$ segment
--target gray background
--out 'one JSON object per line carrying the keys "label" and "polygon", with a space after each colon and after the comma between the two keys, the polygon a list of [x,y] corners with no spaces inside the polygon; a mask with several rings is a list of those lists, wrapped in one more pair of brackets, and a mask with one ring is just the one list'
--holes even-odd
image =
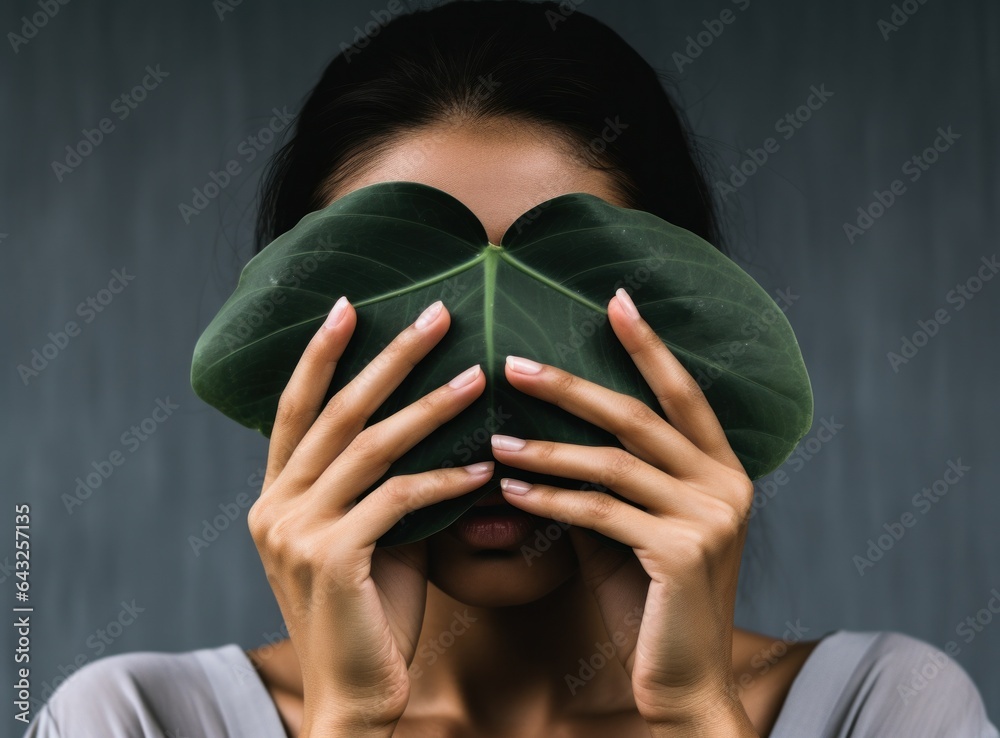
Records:
{"label": "gray background", "polygon": [[[223,505],[256,498],[267,442],[204,405],[190,390],[188,375],[194,341],[232,289],[248,254],[254,190],[265,156],[247,164],[236,147],[268,124],[275,106],[294,112],[330,57],[388,2],[241,3],[220,19],[210,0],[164,4],[70,2],[18,51],[0,43],[4,108],[0,243],[3,314],[3,488],[0,600],[14,602],[12,505],[31,503],[34,695],[77,662],[134,650],[186,650],[234,642],[257,647],[282,625],[239,506],[237,519],[197,556],[188,542]],[[726,204],[729,238],[739,260],[770,292],[786,288],[799,297],[787,312],[812,375],[817,422],[830,417],[844,428],[788,476],[753,519],[754,558],[747,565],[737,624],[778,636],[797,620],[811,639],[836,628],[900,630],[942,648],[955,640],[958,660],[976,679],[994,720],[1000,719],[1000,623],[985,625],[968,644],[955,626],[985,608],[1000,580],[996,364],[1000,279],[989,282],[960,311],[946,296],[998,251],[1000,90],[1000,8],[994,2],[928,2],[886,39],[876,24],[893,12],[890,2],[804,3],[697,3],[585,0],[579,7],[609,22],[658,68],[675,73],[685,108],[720,177],[771,135],[781,146]],[[898,177],[907,191],[852,244],[842,227]],[[852,560],[907,510],[917,523],[862,577]],[[243,171],[186,225],[178,208],[233,158]],[[909,362],[894,372],[886,357],[941,307],[950,319]],[[61,498],[116,449],[126,461],[70,515]],[[51,165],[106,116],[116,128],[59,182]],[[72,319],[82,328],[36,377],[24,382],[16,369]],[[673,55],[727,7],[736,19],[678,74]],[[169,76],[123,121],[111,111],[112,102],[158,64]],[[805,103],[812,84],[834,95],[787,141],[775,131],[775,120]],[[932,145],[939,125],[961,135],[915,183],[902,172],[903,162]],[[910,500],[957,460],[972,469],[924,514]],[[76,308],[123,268],[136,278],[87,324]],[[121,438],[167,397],[178,408],[136,447]],[[132,601],[143,611],[101,652],[97,635]],[[8,3],[0,13],[0,31],[17,33],[36,3]],[[12,664],[13,632],[2,629],[4,685]],[[5,713],[0,734],[19,730]]]}

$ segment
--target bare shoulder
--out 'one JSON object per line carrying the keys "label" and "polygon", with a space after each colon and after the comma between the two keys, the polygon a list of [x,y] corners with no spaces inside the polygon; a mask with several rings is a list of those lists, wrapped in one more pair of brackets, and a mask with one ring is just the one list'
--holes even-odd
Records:
{"label": "bare shoulder", "polygon": [[742,629],[734,629],[734,674],[739,695],[750,718],[761,736],[769,735],[793,683],[821,639],[805,640],[801,638],[806,629],[799,627],[797,623],[789,623],[789,627],[780,635],[773,636]]}

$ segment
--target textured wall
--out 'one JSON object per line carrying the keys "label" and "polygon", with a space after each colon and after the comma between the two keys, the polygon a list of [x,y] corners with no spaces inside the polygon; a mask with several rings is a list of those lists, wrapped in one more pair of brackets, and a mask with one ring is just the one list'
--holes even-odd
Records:
{"label": "textured wall", "polygon": [[[996,374],[1000,279],[977,281],[995,271],[1000,193],[997,186],[1000,71],[1000,7],[988,1],[901,3],[917,12],[894,18],[890,2],[807,3],[742,0],[693,3],[629,0],[576,0],[582,9],[610,22],[656,66],[677,76],[682,101],[716,169],[736,257],[788,310],[814,383],[817,423],[799,454],[759,487],[753,562],[738,615],[739,625],[780,635],[792,620],[813,638],[835,628],[898,630],[951,649],[980,686],[994,721],[1000,716],[1000,622],[955,630],[967,617],[986,619],[1000,576]],[[245,509],[258,491],[267,442],[203,405],[190,391],[188,373],[194,341],[230,291],[248,254],[254,189],[271,144],[256,152],[248,138],[283,125],[280,113],[294,112],[330,56],[376,13],[396,3],[325,2],[214,4],[208,0],[158,4],[107,2],[65,4],[32,36],[0,46],[4,108],[0,224],[4,429],[0,599],[14,602],[13,503],[31,503],[34,695],[79,663],[126,650],[186,650],[232,642],[255,647],[280,628],[280,617],[245,525]],[[197,554],[188,542],[224,505],[237,519]],[[23,15],[45,12],[34,2],[4,4],[0,31],[22,35]],[[235,174],[214,200],[194,204],[192,194],[232,160]],[[887,526],[903,535],[869,567],[857,563]],[[96,466],[112,473],[70,509],[64,501]],[[11,666],[14,632],[2,629],[4,675]],[[36,375],[21,375],[36,350],[48,359]],[[874,192],[891,193],[892,205],[880,208]],[[145,83],[141,101],[120,96]],[[904,336],[920,346],[902,354]],[[742,164],[750,175],[728,181]]]}

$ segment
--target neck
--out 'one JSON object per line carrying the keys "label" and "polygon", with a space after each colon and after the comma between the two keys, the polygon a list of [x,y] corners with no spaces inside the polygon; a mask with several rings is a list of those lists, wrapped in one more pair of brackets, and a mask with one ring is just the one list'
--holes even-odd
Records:
{"label": "neck", "polygon": [[523,729],[526,721],[544,724],[563,719],[635,708],[629,680],[616,655],[608,650],[609,639],[596,603],[575,572],[568,580],[541,599],[522,605],[499,607],[468,607],[429,583],[424,622],[411,671],[411,708],[414,715],[444,712],[457,719],[495,727],[510,724]]}

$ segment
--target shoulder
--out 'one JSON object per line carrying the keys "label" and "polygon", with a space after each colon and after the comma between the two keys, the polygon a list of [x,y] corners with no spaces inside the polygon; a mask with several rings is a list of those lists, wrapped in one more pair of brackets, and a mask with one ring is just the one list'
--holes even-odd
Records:
{"label": "shoulder", "polygon": [[74,735],[100,735],[106,738],[135,738],[148,735],[167,736],[199,735],[207,737],[233,735],[233,728],[242,722],[239,712],[262,713],[266,725],[267,711],[275,709],[246,655],[236,643],[219,647],[176,653],[146,651],[108,656],[86,664],[60,684],[29,725],[25,738],[70,738]]}
{"label": "shoulder", "polygon": [[772,738],[781,738],[807,726],[817,735],[855,737],[892,735],[923,736],[968,736],[972,738],[996,738],[1000,735],[988,719],[981,695],[967,672],[950,656],[929,643],[905,634],[891,631],[842,631],[826,635],[810,655],[792,686],[783,713],[789,713],[783,724],[781,715]]}

